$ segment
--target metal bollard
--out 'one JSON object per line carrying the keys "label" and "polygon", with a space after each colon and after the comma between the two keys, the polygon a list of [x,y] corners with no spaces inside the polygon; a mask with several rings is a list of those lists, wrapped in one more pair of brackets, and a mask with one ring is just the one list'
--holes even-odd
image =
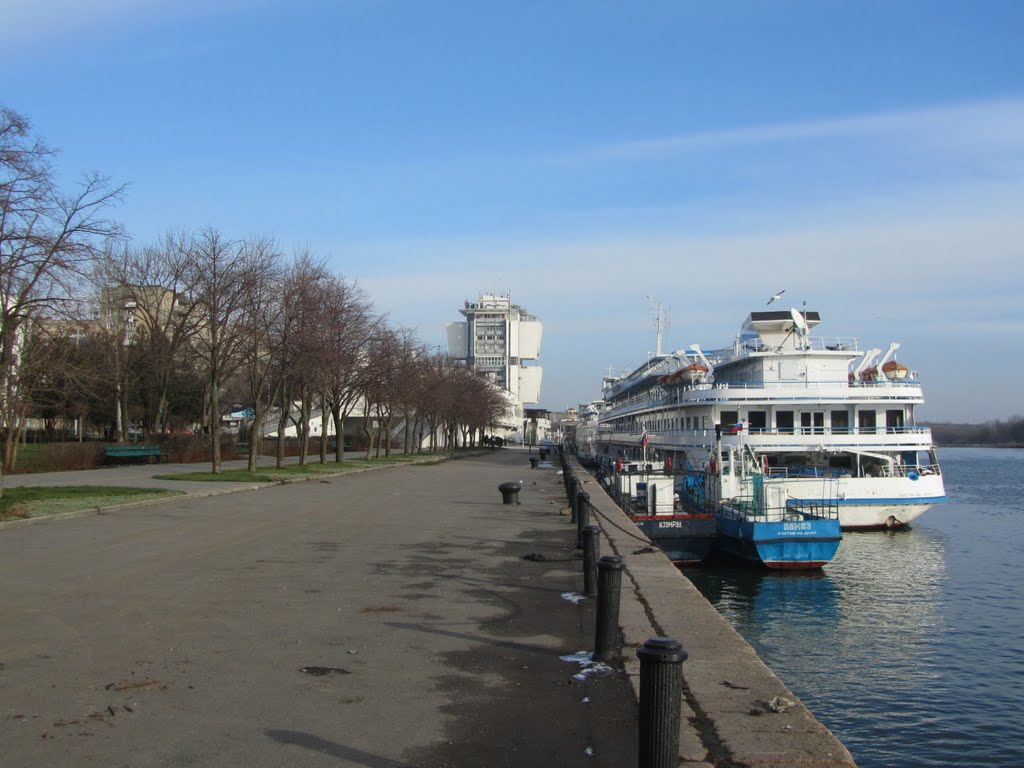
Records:
{"label": "metal bollard", "polygon": [[578,503],[579,481],[574,475],[570,480],[569,493],[569,497],[571,512],[570,523],[576,523],[578,518]]}
{"label": "metal bollard", "polygon": [[599,552],[599,530],[597,526],[589,525],[582,530],[583,544],[584,595],[591,598],[597,594],[597,563]]}
{"label": "metal bollard", "polygon": [[659,637],[650,639],[636,651],[640,662],[638,768],[668,768],[677,766],[679,759],[679,734],[681,719],[682,675],[682,663],[688,655],[679,642],[670,638]]}
{"label": "metal bollard", "polygon": [[594,661],[609,661],[618,651],[620,597],[622,572],[624,565],[621,558],[614,556],[604,556],[597,562],[598,578]]}
{"label": "metal bollard", "polygon": [[590,511],[590,495],[582,490],[577,493],[577,538],[576,549],[583,549],[583,536],[582,532],[584,528],[590,525],[589,513]]}
{"label": "metal bollard", "polygon": [[538,460],[536,457],[529,457],[529,462],[532,470],[537,468]]}
{"label": "metal bollard", "polygon": [[521,489],[521,483],[515,481],[511,481],[500,484],[498,488],[502,495],[503,504],[520,504],[518,495]]}

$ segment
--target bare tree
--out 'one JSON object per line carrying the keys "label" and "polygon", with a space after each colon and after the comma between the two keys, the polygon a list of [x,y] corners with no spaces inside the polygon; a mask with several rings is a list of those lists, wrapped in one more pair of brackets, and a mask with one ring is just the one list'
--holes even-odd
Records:
{"label": "bare tree", "polygon": [[102,266],[106,293],[101,299],[101,306],[110,304],[111,300],[130,305],[133,320],[136,325],[133,341],[140,349],[140,356],[146,363],[143,371],[145,391],[149,393],[145,423],[150,431],[160,434],[167,429],[170,388],[172,380],[182,364],[183,353],[199,327],[200,314],[190,298],[193,291],[188,281],[192,274],[189,256],[190,240],[185,234],[167,234],[157,244],[141,248],[125,248],[107,254]]}
{"label": "bare tree", "polygon": [[331,419],[336,437],[335,462],[344,461],[344,429],[346,419],[362,395],[369,366],[369,344],[381,320],[373,315],[370,301],[358,286],[336,276],[327,298],[322,319],[325,331],[323,401]]}
{"label": "bare tree", "polygon": [[[94,173],[85,175],[77,190],[65,195],[55,185],[51,163],[55,152],[32,134],[29,121],[14,111],[0,106],[0,396],[7,398],[14,392],[7,383],[17,362],[19,332],[28,320],[46,310],[52,310],[72,293],[73,280],[87,273],[89,265],[98,254],[104,240],[121,234],[120,226],[105,217],[106,210],[121,198],[124,187],[111,185],[105,177]],[[0,496],[3,487],[0,471]],[[11,425],[0,424],[0,430]]]}
{"label": "bare tree", "polygon": [[194,339],[194,349],[204,365],[208,383],[209,429],[211,438],[212,472],[221,472],[221,430],[220,417],[222,387],[240,364],[241,354],[246,338],[246,309],[250,283],[273,267],[273,250],[256,246],[259,241],[230,241],[214,228],[206,228],[191,240],[188,250],[188,282],[193,292],[192,299],[196,311],[202,319]]}
{"label": "bare tree", "polygon": [[382,323],[371,336],[367,350],[368,370],[363,382],[362,393],[364,404],[363,430],[367,440],[366,460],[380,454],[380,441],[385,440],[385,454],[390,455],[390,427],[394,415],[397,398],[397,390],[401,383],[398,376],[398,366],[400,342],[399,332]]}
{"label": "bare tree", "polygon": [[242,368],[253,413],[252,428],[249,438],[248,468],[251,473],[256,470],[263,424],[270,409],[277,399],[283,380],[284,360],[287,353],[284,323],[286,301],[282,293],[284,278],[281,254],[273,240],[256,240],[251,246],[266,253],[266,268],[255,272],[245,285],[244,339],[241,348]]}
{"label": "bare tree", "polygon": [[[308,428],[308,397],[310,372],[305,367],[311,358],[315,360],[318,353],[315,336],[316,320],[316,301],[318,287],[330,276],[323,261],[315,257],[307,250],[297,252],[286,273],[283,288],[283,301],[277,370],[280,377],[279,396],[277,467],[283,466],[286,428],[290,422],[294,424],[300,439],[300,445],[304,447]],[[299,404],[299,413],[293,417],[293,405]],[[305,447],[300,452],[300,461],[305,461]]]}

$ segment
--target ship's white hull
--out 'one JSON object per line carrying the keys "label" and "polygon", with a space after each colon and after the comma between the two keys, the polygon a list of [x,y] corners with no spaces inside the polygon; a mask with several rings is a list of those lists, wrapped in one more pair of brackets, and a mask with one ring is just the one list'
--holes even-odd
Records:
{"label": "ship's white hull", "polygon": [[822,482],[814,479],[801,479],[781,481],[788,497],[808,501],[832,499],[838,504],[840,524],[844,530],[898,528],[907,525],[928,510],[932,504],[946,501],[941,476],[919,476],[916,480],[905,477],[871,478],[839,478],[833,481],[828,494],[822,493]]}

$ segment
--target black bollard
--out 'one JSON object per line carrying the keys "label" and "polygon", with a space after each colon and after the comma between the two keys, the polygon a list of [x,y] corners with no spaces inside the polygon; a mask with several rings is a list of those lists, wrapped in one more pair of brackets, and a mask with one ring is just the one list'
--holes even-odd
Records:
{"label": "black bollard", "polygon": [[580,490],[577,495],[577,538],[576,549],[583,549],[583,537],[582,530],[590,524],[590,507],[589,503],[590,497],[588,493]]}
{"label": "black bollard", "polygon": [[536,469],[538,463],[538,459],[535,457],[530,457],[529,460],[529,464],[530,462],[531,469]]}
{"label": "black bollard", "polygon": [[668,768],[677,766],[679,759],[679,733],[681,721],[682,663],[688,655],[679,642],[670,638],[657,637],[649,640],[636,651],[640,662],[640,674],[638,768]]}
{"label": "black bollard", "polygon": [[570,479],[569,492],[569,497],[571,512],[570,523],[576,523],[578,518],[578,495],[579,483],[576,477],[574,476]]}
{"label": "black bollard", "polygon": [[514,481],[499,484],[498,488],[502,495],[503,504],[520,504],[518,495],[521,488],[521,483]]}
{"label": "black bollard", "polygon": [[605,556],[600,558],[597,565],[598,575],[594,661],[608,661],[618,652],[619,612],[622,571],[624,566],[621,558],[613,556]]}
{"label": "black bollard", "polygon": [[584,595],[591,598],[597,594],[597,564],[599,552],[599,530],[597,526],[589,525],[582,530],[583,544]]}

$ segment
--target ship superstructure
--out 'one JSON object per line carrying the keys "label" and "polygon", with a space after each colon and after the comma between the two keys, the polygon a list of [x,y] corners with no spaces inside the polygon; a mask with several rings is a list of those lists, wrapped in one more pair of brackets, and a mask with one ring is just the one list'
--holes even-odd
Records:
{"label": "ship superstructure", "polygon": [[783,486],[789,500],[837,502],[844,529],[904,525],[946,496],[929,428],[916,423],[915,408],[924,401],[918,374],[893,358],[900,345],[893,342],[883,355],[880,349],[862,349],[859,338],[821,337],[811,333],[821,322],[818,312],[795,310],[751,312],[731,346],[708,351],[695,344],[688,349],[656,355],[624,377],[604,379],[604,405],[595,434],[595,452],[600,462],[611,467],[616,457],[643,458],[643,443],[649,460],[665,461],[677,468],[729,474],[729,455],[756,462],[763,475]]}

